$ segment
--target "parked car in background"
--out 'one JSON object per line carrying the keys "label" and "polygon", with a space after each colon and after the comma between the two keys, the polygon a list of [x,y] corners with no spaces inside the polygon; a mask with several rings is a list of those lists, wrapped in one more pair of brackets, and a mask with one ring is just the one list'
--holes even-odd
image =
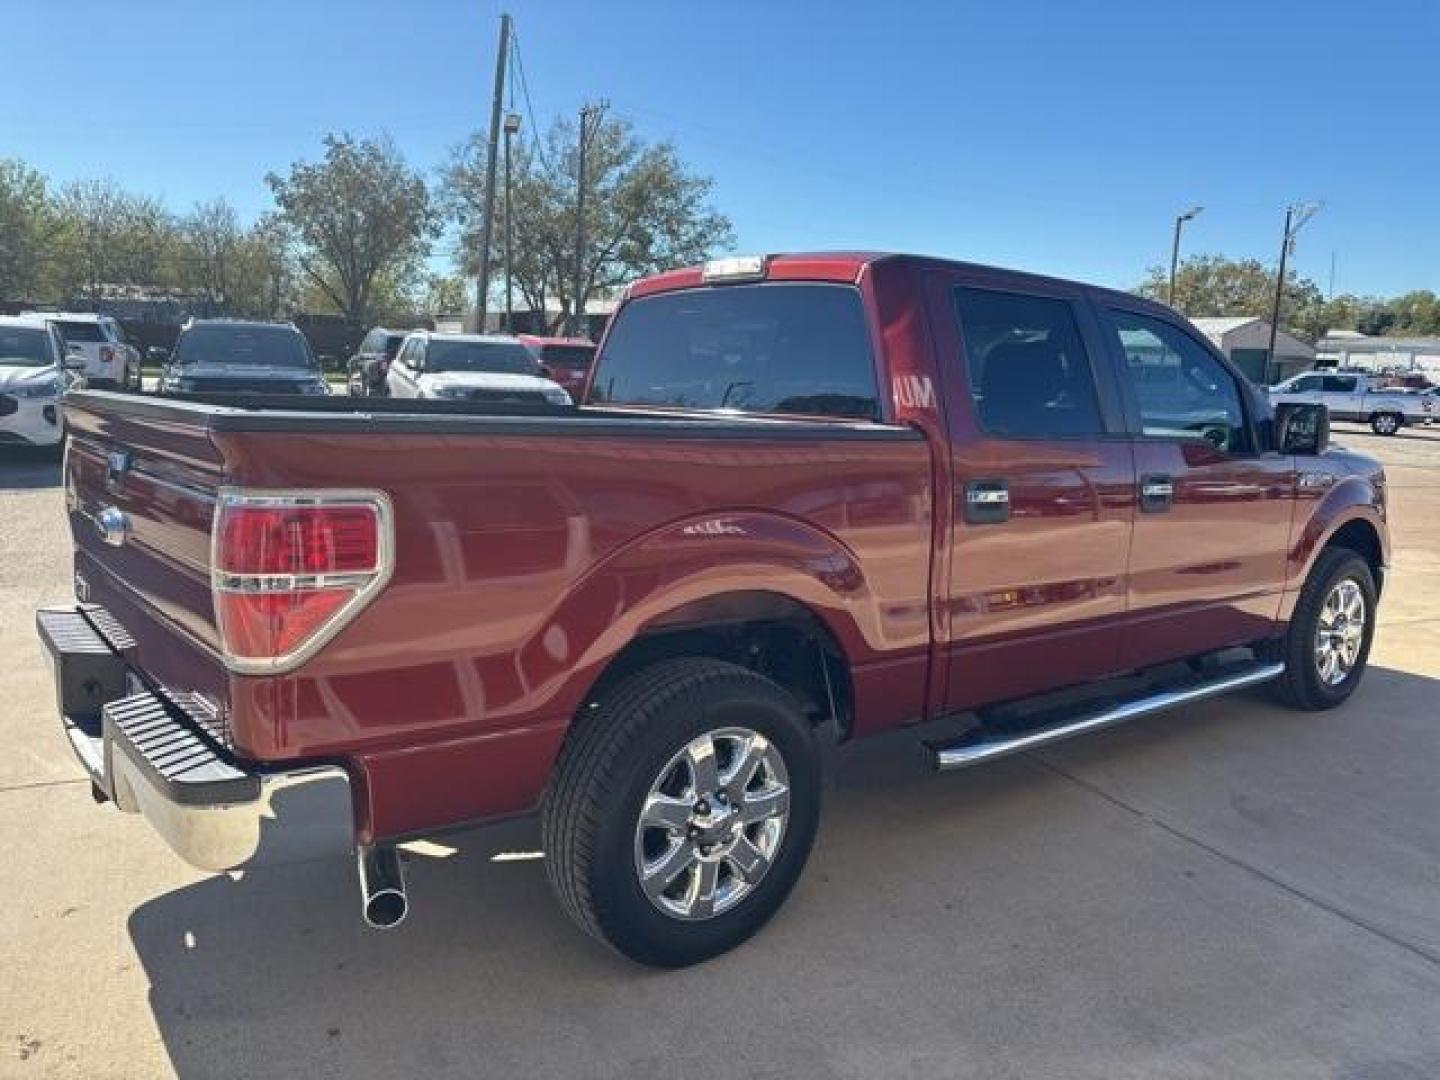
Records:
{"label": "parked car in background", "polygon": [[388,396],[400,398],[437,398],[492,403],[543,403],[568,406],[573,399],[559,384],[540,375],[540,365],[533,353],[513,337],[497,335],[463,335],[418,331],[407,335],[387,373]]}
{"label": "parked car in background", "polygon": [[138,392],[141,388],[141,355],[138,349],[127,341],[118,321],[108,316],[92,313],[48,312],[25,312],[27,316],[44,319],[58,329],[68,350],[84,358],[84,366],[80,371],[89,387],[99,389],[116,389]]}
{"label": "parked car in background", "polygon": [[[1389,555],[1384,474],[1373,458],[1327,445],[1326,410],[1314,404],[1270,405],[1261,393],[1176,312],[1134,295],[1021,273],[921,257],[837,253],[722,260],[632,283],[595,362],[591,402],[576,408],[524,410],[439,400],[285,401],[244,409],[77,392],[66,403],[72,432],[65,478],[78,601],[39,612],[38,629],[53,659],[64,730],[102,800],[144,815],[183,857],[210,871],[357,848],[366,920],[391,927],[407,912],[397,844],[439,830],[540,809],[544,865],[564,909],[590,934],[640,962],[674,967],[711,957],[747,939],[779,908],[799,876],[816,833],[825,747],[948,717],[952,730],[928,751],[934,768],[961,768],[1239,688],[1271,682],[1282,700],[1309,711],[1342,704],[1363,678]],[[411,334],[390,370],[427,398],[528,355],[514,340]],[[882,888],[884,861],[854,871],[863,889]],[[453,931],[487,933],[483,911]],[[1273,737],[1305,739],[1305,726],[1284,724]]]}
{"label": "parked car in background", "polygon": [[1376,434],[1393,435],[1405,425],[1425,423],[1431,419],[1435,405],[1434,399],[1400,390],[1372,389],[1368,377],[1362,373],[1312,372],[1301,373],[1269,389],[1271,400],[1276,403],[1312,403],[1325,405],[1333,419],[1368,423]]}
{"label": "parked car in background", "polygon": [[408,332],[376,327],[365,336],[347,365],[347,387],[350,394],[356,396],[382,396],[387,392],[386,379],[390,365],[404,340]]}
{"label": "parked car in background", "polygon": [[579,401],[598,347],[594,343],[582,338],[546,337],[524,334],[517,337],[540,362],[543,375],[564,388],[575,400]]}
{"label": "parked car in background", "polygon": [[292,324],[221,319],[191,321],[183,328],[163,368],[159,388],[161,394],[289,394],[320,395],[329,393],[329,388],[303,334]]}
{"label": "parked car in background", "polygon": [[60,399],[72,377],[65,367],[66,353],[64,341],[53,324],[36,317],[0,317],[0,444],[54,446],[62,440],[64,431],[63,418],[60,413]]}

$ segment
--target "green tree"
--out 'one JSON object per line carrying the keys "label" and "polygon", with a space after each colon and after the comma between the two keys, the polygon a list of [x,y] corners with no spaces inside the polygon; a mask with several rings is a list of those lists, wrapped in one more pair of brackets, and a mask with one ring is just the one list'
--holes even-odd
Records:
{"label": "green tree", "polygon": [[[710,205],[713,182],[686,169],[672,143],[646,144],[635,135],[628,121],[604,119],[592,126],[586,153],[585,249],[582,255],[581,303],[645,274],[701,261],[734,243],[730,221]],[[515,287],[527,307],[539,313],[553,301],[562,312],[550,330],[565,324],[576,307],[574,283],[578,156],[576,124],[562,119],[551,124],[541,144],[519,143],[512,154],[511,211],[515,248],[511,258]],[[443,177],[444,205],[459,227],[459,266],[467,276],[477,272],[480,253],[486,147],[482,134],[457,151]],[[506,207],[501,203],[492,240],[493,291],[498,298],[503,287],[503,244]]]}
{"label": "green tree", "polygon": [[267,174],[266,179],[279,209],[278,217],[294,239],[297,264],[308,288],[354,323],[364,324],[398,292],[404,292],[419,276],[430,238],[436,235],[438,223],[425,182],[406,162],[389,139],[360,139],[345,134],[325,136],[325,158],[319,163],[296,162],[287,175]]}
{"label": "green tree", "polygon": [[468,286],[465,280],[457,274],[442,275],[438,274],[431,274],[426,277],[423,290],[418,302],[419,309],[432,316],[463,314],[468,306]]}
{"label": "green tree", "polygon": [[43,286],[46,250],[56,230],[56,219],[47,183],[42,174],[20,161],[0,159],[0,299],[32,300],[38,297]]}
{"label": "green tree", "polygon": [[[1269,319],[1273,309],[1276,271],[1255,259],[1233,260],[1212,253],[1187,257],[1179,266],[1176,276],[1174,303],[1176,309],[1191,317],[1226,316],[1247,316]],[[1302,331],[1315,324],[1318,310],[1323,303],[1323,295],[1314,281],[1287,273],[1280,323]],[[1153,266],[1147,269],[1145,280],[1134,290],[1141,295],[1165,302],[1168,290],[1168,268]]]}
{"label": "green tree", "polygon": [[126,192],[109,179],[75,181],[62,188],[55,203],[57,225],[51,241],[54,289],[60,299],[82,298],[93,301],[101,297],[105,287],[118,285],[169,286],[179,284],[182,243],[179,224],[158,199]]}

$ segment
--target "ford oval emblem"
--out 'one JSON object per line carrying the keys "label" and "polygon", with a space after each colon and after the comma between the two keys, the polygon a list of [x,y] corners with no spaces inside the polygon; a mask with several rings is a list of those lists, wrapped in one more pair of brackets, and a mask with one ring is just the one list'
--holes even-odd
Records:
{"label": "ford oval emblem", "polygon": [[124,512],[113,506],[102,509],[95,517],[95,523],[101,539],[106,544],[118,547],[125,543],[129,530],[129,519]]}

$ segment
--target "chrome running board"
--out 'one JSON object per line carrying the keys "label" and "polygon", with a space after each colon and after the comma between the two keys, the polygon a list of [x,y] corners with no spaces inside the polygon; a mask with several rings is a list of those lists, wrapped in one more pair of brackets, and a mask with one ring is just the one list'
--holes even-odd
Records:
{"label": "chrome running board", "polygon": [[1178,689],[1159,691],[1063,722],[1009,737],[988,737],[978,741],[971,739],[949,744],[929,744],[933,767],[938,770],[958,769],[1011,754],[1038,748],[1075,736],[1107,728],[1137,717],[1159,712],[1272,680],[1283,672],[1285,665],[1278,663],[1261,664],[1255,663],[1210,680]]}

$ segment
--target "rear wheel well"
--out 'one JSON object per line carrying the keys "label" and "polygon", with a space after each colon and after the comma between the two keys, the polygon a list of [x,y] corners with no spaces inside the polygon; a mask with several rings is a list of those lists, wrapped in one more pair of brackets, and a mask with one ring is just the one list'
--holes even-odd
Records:
{"label": "rear wheel well", "polygon": [[764,675],[795,696],[812,725],[827,730],[837,742],[848,737],[853,727],[853,693],[848,663],[830,631],[810,609],[787,597],[772,593],[731,593],[698,601],[670,613],[648,626],[612,659],[589,692],[581,709],[593,707],[620,680],[659,661],[687,657],[706,657],[730,662]]}
{"label": "rear wheel well", "polygon": [[1353,551],[1367,562],[1371,570],[1378,593],[1383,577],[1383,556],[1379,533],[1372,524],[1361,519],[1356,519],[1348,522],[1339,528],[1329,539],[1326,546],[1345,548]]}

